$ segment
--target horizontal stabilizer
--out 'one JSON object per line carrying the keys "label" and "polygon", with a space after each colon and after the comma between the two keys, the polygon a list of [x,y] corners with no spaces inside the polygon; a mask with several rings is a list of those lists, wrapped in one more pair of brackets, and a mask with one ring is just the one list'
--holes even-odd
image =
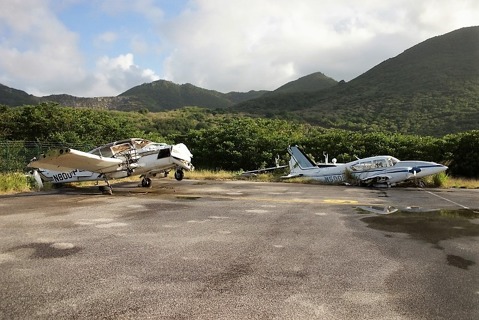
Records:
{"label": "horizontal stabilizer", "polygon": [[261,174],[273,171],[280,169],[283,169],[289,166],[285,165],[284,165],[282,166],[272,167],[261,169],[246,171],[240,175],[247,176],[258,174]]}
{"label": "horizontal stabilizer", "polygon": [[303,174],[289,174],[285,176],[282,176],[279,178],[283,179],[287,179],[296,178],[303,177]]}

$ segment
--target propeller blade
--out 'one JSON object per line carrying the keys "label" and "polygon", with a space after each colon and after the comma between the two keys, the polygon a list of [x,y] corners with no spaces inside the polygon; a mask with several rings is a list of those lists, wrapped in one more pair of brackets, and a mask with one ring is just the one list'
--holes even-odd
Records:
{"label": "propeller blade", "polygon": [[32,174],[39,189],[42,189],[43,187],[43,183],[41,178],[40,175],[37,170],[33,170]]}

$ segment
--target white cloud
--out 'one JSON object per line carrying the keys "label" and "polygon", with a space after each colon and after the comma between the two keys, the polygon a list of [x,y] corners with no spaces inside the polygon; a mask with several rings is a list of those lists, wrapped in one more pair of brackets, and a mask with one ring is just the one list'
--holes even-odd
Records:
{"label": "white cloud", "polygon": [[[53,13],[48,1],[26,0],[19,1],[11,0],[3,0],[0,5],[0,83],[39,96],[64,93],[79,96],[99,96],[116,95],[130,88],[143,82],[150,82],[159,78],[153,70],[143,69],[133,63],[133,54],[120,55],[116,58],[102,58],[97,65],[98,70],[88,70],[84,56],[79,47],[79,35],[67,29]],[[117,34],[113,32],[106,32],[98,35],[97,39],[109,43],[116,42]]]}
{"label": "white cloud", "polygon": [[[463,27],[479,24],[479,2],[470,0],[296,0],[190,0],[178,17],[167,11],[171,3],[166,0],[106,0],[91,2],[87,0],[65,0],[60,3],[53,0],[1,0],[0,5],[0,83],[38,95],[64,93],[80,96],[100,96],[117,95],[134,86],[162,78],[181,83],[189,82],[195,85],[224,92],[273,89],[302,76],[319,71],[338,80],[350,80],[378,64],[427,39]],[[84,28],[89,30],[70,29],[56,16],[63,10],[68,10],[72,5],[80,7],[78,14],[91,14],[102,25],[90,39],[83,32],[93,32],[87,24],[70,27]],[[159,64],[164,70],[151,70]],[[98,51],[85,51],[88,46]],[[142,66],[135,64],[135,56]],[[89,20],[81,15],[78,20]],[[90,46],[84,41],[94,41]],[[135,22],[135,28],[129,28]]]}
{"label": "white cloud", "polygon": [[13,83],[18,88],[31,88],[36,93],[53,91],[58,92],[68,89],[65,85],[72,79],[82,76],[81,66],[83,62],[81,54],[77,51],[77,35],[69,31],[62,25],[42,2],[32,1],[3,1],[0,5],[0,23],[2,35],[9,34],[0,38],[0,58],[1,82]]}
{"label": "white cloud", "polygon": [[95,76],[95,84],[96,88],[95,93],[91,96],[99,96],[104,95],[108,96],[117,95],[137,85],[154,81],[160,79],[153,70],[147,69],[142,69],[138,66],[134,64],[134,56],[130,52],[129,54],[121,55],[115,58],[103,57],[97,61],[97,72]]}
{"label": "white cloud", "polygon": [[313,72],[320,71],[338,80],[350,80],[383,61],[430,37],[442,34],[464,26],[472,25],[478,21],[479,5],[475,2],[464,0],[449,1],[431,0],[414,1],[408,0],[389,1],[379,0],[354,1],[348,0],[319,1],[315,0],[245,0],[241,1],[198,0],[190,2],[190,7],[169,27],[168,37],[174,49],[165,63],[165,77],[176,82],[191,82],[197,85],[226,92],[231,90],[242,91],[253,89],[274,89],[287,82]]}

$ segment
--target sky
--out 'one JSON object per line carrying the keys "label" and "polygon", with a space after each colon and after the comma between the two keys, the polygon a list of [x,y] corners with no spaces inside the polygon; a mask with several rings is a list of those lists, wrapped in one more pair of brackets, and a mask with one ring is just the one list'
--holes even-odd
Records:
{"label": "sky", "polygon": [[172,81],[178,84],[189,83],[203,88],[222,92],[260,90],[273,90],[288,82],[316,72],[321,72],[336,80],[351,80],[384,61],[425,40],[465,27],[479,25],[479,1],[474,0],[195,0],[0,0],[0,84],[38,96],[57,94],[68,94],[80,97],[116,96],[135,86],[161,79]]}

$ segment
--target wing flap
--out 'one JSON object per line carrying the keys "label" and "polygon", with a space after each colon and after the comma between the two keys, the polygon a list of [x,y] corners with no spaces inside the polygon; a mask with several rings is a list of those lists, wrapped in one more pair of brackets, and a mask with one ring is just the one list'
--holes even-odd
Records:
{"label": "wing flap", "polygon": [[123,162],[121,159],[113,158],[106,158],[73,149],[60,149],[50,150],[47,154],[43,155],[38,159],[31,161],[28,165],[28,167],[37,168],[65,172],[77,169],[100,173],[115,171]]}

